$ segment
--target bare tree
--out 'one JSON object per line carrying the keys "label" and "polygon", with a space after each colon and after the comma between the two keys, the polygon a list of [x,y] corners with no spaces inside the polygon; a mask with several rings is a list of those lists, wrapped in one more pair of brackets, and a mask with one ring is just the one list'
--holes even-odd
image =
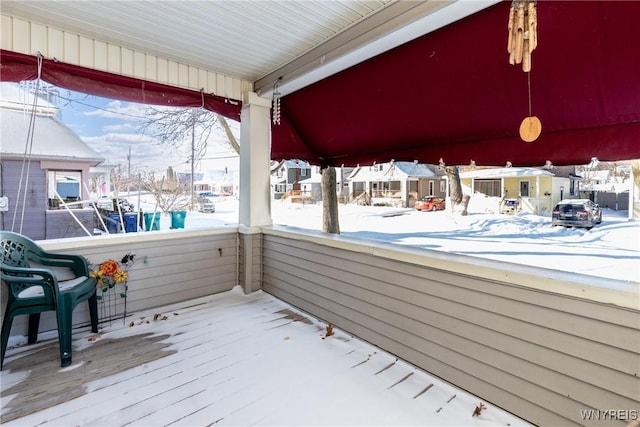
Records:
{"label": "bare tree", "polygon": [[[184,209],[189,205],[189,199],[187,195],[187,189],[175,179],[159,177],[153,172],[145,172],[140,174],[140,185],[141,189],[152,194],[156,202],[156,206],[160,211],[165,212]],[[172,171],[169,169],[167,174],[171,175]]]}
{"label": "bare tree", "polygon": [[191,141],[191,137],[194,136],[195,162],[199,161],[205,153],[211,136],[217,128],[222,128],[227,138],[226,142],[233,151],[239,154],[239,143],[233,134],[226,118],[216,113],[200,108],[160,108],[149,105],[145,110],[146,118],[140,129],[142,133],[156,137],[163,143],[176,147]]}
{"label": "bare tree", "polygon": [[448,179],[450,192],[451,208],[453,213],[457,213],[463,216],[466,216],[468,212],[468,205],[470,198],[470,196],[463,194],[458,166],[447,166],[441,158],[440,160],[439,167],[445,171]]}
{"label": "bare tree", "polygon": [[336,172],[334,167],[329,167],[322,170],[321,183],[323,206],[323,218],[322,231],[326,233],[340,234],[337,195],[337,187]]}

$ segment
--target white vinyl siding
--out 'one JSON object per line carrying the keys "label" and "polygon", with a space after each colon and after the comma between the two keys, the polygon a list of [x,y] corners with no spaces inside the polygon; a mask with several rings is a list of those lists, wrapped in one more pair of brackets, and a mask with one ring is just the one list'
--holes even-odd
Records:
{"label": "white vinyl siding", "polygon": [[640,326],[638,322],[640,311],[594,299],[587,299],[522,285],[527,282],[553,285],[560,290],[571,282],[556,282],[535,272],[521,273],[495,270],[495,279],[478,277],[491,262],[485,263],[483,268],[441,260],[444,256],[425,250],[394,249],[391,245],[378,244],[374,247],[351,242],[340,247],[337,242],[329,241],[265,230],[263,242],[263,289],[275,296],[382,348],[537,425],[571,425],[584,424],[579,411],[586,408],[640,408],[638,371]]}

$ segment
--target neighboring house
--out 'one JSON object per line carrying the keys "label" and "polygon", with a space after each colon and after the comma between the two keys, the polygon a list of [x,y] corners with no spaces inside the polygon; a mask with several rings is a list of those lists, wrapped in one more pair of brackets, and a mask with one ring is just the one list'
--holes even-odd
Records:
{"label": "neighboring house", "polygon": [[[322,170],[320,166],[312,166],[310,178],[301,182],[301,191],[309,195],[315,201],[322,201],[322,196],[321,180],[322,178]],[[354,168],[346,167],[335,167],[336,177],[336,191],[339,202],[344,202],[348,200],[347,196],[349,191],[347,178],[352,172]]]}
{"label": "neighboring house", "polygon": [[4,230],[19,232],[35,240],[82,236],[93,233],[95,211],[88,206],[90,179],[90,169],[106,160],[57,119],[58,108],[42,100],[38,100],[36,111],[32,113],[33,96],[14,84],[2,83],[0,89],[0,194],[7,202],[0,212],[0,227]]}
{"label": "neighboring house", "polygon": [[236,181],[236,175],[226,169],[220,170],[208,170],[204,172],[203,182],[207,183],[209,189],[207,191],[220,195],[232,195],[236,194],[235,189],[237,188]]}
{"label": "neighboring house", "polygon": [[387,203],[404,206],[413,207],[415,201],[425,196],[446,196],[446,181],[444,177],[444,172],[439,170],[436,166],[415,162],[393,161],[388,163],[376,164],[370,166],[356,167],[349,177],[349,194],[352,201],[366,200],[372,203]]}
{"label": "neighboring house", "polygon": [[539,214],[551,211],[557,202],[562,199],[579,197],[578,185],[581,178],[574,174],[559,170],[558,172],[567,176],[557,176],[552,171],[556,167],[544,168],[518,167],[506,167],[502,168],[489,168],[470,170],[460,173],[461,182],[464,191],[472,196],[471,203],[474,197],[487,197],[496,199],[496,212],[498,212],[501,199],[518,199],[521,211]]}
{"label": "neighboring house", "polygon": [[295,191],[302,191],[301,182],[310,178],[312,169],[311,165],[305,161],[293,159],[294,160],[284,160],[280,162],[272,162],[271,169],[271,185],[274,199],[281,199],[285,193]]}
{"label": "neighboring house", "polygon": [[630,198],[633,187],[631,177],[632,173],[630,164],[618,164],[611,169],[599,170],[592,170],[588,167],[582,167],[581,173],[584,177],[584,181],[580,187],[580,191],[582,198],[588,198],[603,207],[616,210],[623,210],[634,209],[630,205]]}

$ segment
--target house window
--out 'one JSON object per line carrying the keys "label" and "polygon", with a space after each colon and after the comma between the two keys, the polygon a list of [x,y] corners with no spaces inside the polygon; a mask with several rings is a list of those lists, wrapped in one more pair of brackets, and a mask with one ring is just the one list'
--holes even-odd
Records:
{"label": "house window", "polygon": [[308,174],[308,170],[304,168],[300,169],[300,176],[303,177],[307,176]]}
{"label": "house window", "polygon": [[530,197],[530,182],[528,181],[520,181],[520,191],[519,195],[522,197]]}
{"label": "house window", "polygon": [[428,194],[429,196],[433,196],[434,194],[434,183],[433,181],[429,181],[428,190]]}
{"label": "house window", "polygon": [[444,180],[440,180],[440,193],[446,193],[446,181]]}
{"label": "house window", "polygon": [[82,191],[81,192],[82,180],[82,175],[80,171],[53,171],[49,170],[47,175],[48,177],[48,204],[50,209],[58,209],[61,205],[60,199],[69,204],[69,208],[81,208],[82,204],[77,202],[81,201]]}
{"label": "house window", "polygon": [[275,187],[275,192],[278,193],[284,193],[286,190],[286,184],[276,184]]}
{"label": "house window", "polygon": [[476,179],[474,182],[474,188],[475,192],[484,194],[489,197],[501,197],[501,183],[499,179]]}

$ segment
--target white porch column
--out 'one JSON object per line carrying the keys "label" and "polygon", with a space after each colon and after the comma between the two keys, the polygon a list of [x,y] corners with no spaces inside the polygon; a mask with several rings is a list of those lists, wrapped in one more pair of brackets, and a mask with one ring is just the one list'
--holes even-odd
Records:
{"label": "white porch column", "polygon": [[244,101],[241,113],[240,169],[239,198],[239,258],[239,284],[246,294],[260,289],[262,285],[261,263],[262,259],[261,246],[261,226],[267,226],[272,224],[271,214],[270,169],[270,100],[258,97],[256,93],[250,92]]}
{"label": "white porch column", "polygon": [[240,170],[239,207],[239,223],[248,227],[272,225],[270,205],[270,113],[271,101],[260,97],[251,91],[244,101],[241,114]]}

